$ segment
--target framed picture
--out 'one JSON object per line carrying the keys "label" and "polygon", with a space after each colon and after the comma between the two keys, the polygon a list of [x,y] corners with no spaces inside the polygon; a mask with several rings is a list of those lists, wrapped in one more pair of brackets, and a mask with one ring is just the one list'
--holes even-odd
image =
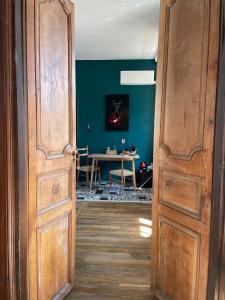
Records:
{"label": "framed picture", "polygon": [[106,130],[109,131],[128,131],[129,127],[129,95],[125,94],[121,95],[106,95],[105,101],[106,115]]}

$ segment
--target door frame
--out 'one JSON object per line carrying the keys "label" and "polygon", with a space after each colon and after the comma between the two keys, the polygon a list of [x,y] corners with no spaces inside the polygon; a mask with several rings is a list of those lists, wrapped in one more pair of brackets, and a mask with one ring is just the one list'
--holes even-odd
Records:
{"label": "door frame", "polygon": [[1,17],[0,20],[0,34],[2,42],[0,48],[0,64],[2,67],[0,74],[0,157],[0,166],[1,170],[0,185],[0,212],[1,216],[0,225],[1,230],[0,251],[2,259],[0,262],[0,268],[4,278],[0,278],[1,297],[7,300],[16,300],[16,246],[16,234],[15,230],[16,226],[15,202],[15,192],[14,177],[15,173],[14,162],[14,148],[15,150],[14,135],[15,131],[14,124],[16,115],[14,110],[16,85],[14,79],[14,70],[15,64],[13,47],[14,49],[14,35],[13,0],[2,0],[0,4]]}
{"label": "door frame", "polygon": [[[8,280],[4,284],[4,291],[7,292],[5,299],[20,300],[28,300],[28,264],[27,259],[28,237],[28,217],[27,213],[28,205],[28,197],[27,182],[28,174],[27,170],[28,165],[27,158],[28,154],[27,143],[27,112],[25,76],[26,66],[26,61],[24,61],[24,46],[25,39],[24,32],[24,15],[25,9],[24,5],[25,1],[21,0],[14,1],[10,0],[2,0],[4,7],[3,11],[4,15],[2,19],[4,24],[0,28],[1,36],[4,36],[4,48],[0,57],[4,66],[4,84],[0,85],[0,92],[4,97],[0,97],[0,101],[5,98],[6,110],[0,126],[0,130],[3,128],[5,143],[0,143],[0,157],[5,158],[4,172],[7,174],[0,183],[9,188],[0,196],[3,200],[4,215],[7,221],[5,231],[6,253],[6,259],[0,263],[7,261],[6,271]],[[223,83],[225,79],[225,43],[223,38],[221,43],[220,70],[218,80],[218,99],[216,121],[216,129],[213,183],[213,196],[210,258],[208,288],[208,300],[214,299],[211,296],[218,294],[221,268],[223,242],[221,235],[223,231],[225,210],[223,205],[222,188],[224,185],[219,186],[221,187],[218,193],[218,178],[221,178],[221,165],[224,173],[224,161],[221,160],[221,153],[225,140],[220,138],[225,135],[224,122],[225,124],[224,104],[225,104]],[[224,22],[221,28],[222,38],[225,34],[225,27]],[[221,0],[224,8],[225,0]],[[222,213],[218,214],[220,208],[222,208]],[[16,56],[16,63],[12,58]],[[223,15],[223,21],[225,21],[224,13]],[[218,252],[220,255],[217,260]]]}
{"label": "door frame", "polygon": [[27,103],[26,80],[26,66],[24,45],[26,41],[25,33],[25,13],[26,9],[24,0],[16,0],[13,8],[14,22],[14,30],[15,34],[14,39],[14,52],[16,59],[16,65],[14,69],[14,76],[16,84],[14,102],[15,100],[14,107],[16,115],[15,134],[14,139],[15,143],[14,148],[15,165],[14,163],[15,173],[15,187],[16,223],[17,232],[16,249],[16,282],[17,280],[16,289],[16,300],[27,300],[29,291],[28,280],[28,159],[27,116]]}
{"label": "door frame", "polygon": [[225,88],[224,84],[225,80],[225,0],[221,0],[221,24],[219,66],[217,96],[216,123],[215,128],[215,142],[214,153],[213,176],[212,206],[210,250],[210,256],[208,274],[208,287],[207,300],[215,299],[216,300],[223,299],[219,296],[222,291],[225,296],[225,240],[224,232],[225,228],[225,205],[224,201],[225,191]]}
{"label": "door frame", "polygon": [[0,282],[1,291],[1,295],[6,300],[10,300],[27,299],[27,248],[28,244],[27,233],[28,226],[27,219],[27,190],[26,186],[27,178],[27,171],[26,126],[26,107],[24,81],[24,70],[25,66],[23,60],[23,18],[24,4],[23,0],[2,0],[0,4],[1,9],[0,28],[0,35],[3,41],[0,47],[0,63],[3,67],[0,73],[0,158],[1,173],[5,175],[0,178],[0,197],[1,201],[0,210],[1,216],[3,216],[2,231],[4,235],[4,240],[1,240],[1,246],[4,259],[0,261],[0,267],[4,272],[5,281]]}

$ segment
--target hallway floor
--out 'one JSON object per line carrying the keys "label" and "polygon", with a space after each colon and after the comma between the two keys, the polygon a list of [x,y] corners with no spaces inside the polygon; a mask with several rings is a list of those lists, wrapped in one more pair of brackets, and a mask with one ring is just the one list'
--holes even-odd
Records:
{"label": "hallway floor", "polygon": [[78,211],[76,261],[76,274],[77,278],[75,288],[66,299],[71,300],[148,300],[153,299],[150,295],[149,287],[150,277],[150,251],[151,229],[151,208],[149,203],[106,203],[80,202]]}

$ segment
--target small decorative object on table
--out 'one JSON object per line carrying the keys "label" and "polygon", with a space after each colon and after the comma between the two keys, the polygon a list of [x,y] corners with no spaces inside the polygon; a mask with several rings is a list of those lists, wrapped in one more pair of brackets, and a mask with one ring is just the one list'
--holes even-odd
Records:
{"label": "small decorative object on table", "polygon": [[131,146],[124,148],[122,151],[123,154],[132,154],[137,152],[137,149],[135,145],[131,145]]}
{"label": "small decorative object on table", "polygon": [[107,147],[106,154],[109,155],[116,155],[117,154],[117,150],[115,149],[110,149],[110,147]]}
{"label": "small decorative object on table", "polygon": [[132,144],[134,145],[131,145],[130,149],[131,147],[131,152],[133,152],[137,151],[137,149],[136,145]]}
{"label": "small decorative object on table", "polygon": [[125,149],[122,151],[122,154],[129,154],[131,152],[129,150]]}

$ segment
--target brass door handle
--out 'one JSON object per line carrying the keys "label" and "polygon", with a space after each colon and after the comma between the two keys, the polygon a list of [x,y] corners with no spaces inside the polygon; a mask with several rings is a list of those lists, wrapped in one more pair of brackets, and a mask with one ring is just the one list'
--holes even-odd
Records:
{"label": "brass door handle", "polygon": [[75,149],[72,145],[68,144],[64,149],[65,156],[71,156],[73,161],[75,162],[75,161],[79,160],[79,154],[76,148]]}

